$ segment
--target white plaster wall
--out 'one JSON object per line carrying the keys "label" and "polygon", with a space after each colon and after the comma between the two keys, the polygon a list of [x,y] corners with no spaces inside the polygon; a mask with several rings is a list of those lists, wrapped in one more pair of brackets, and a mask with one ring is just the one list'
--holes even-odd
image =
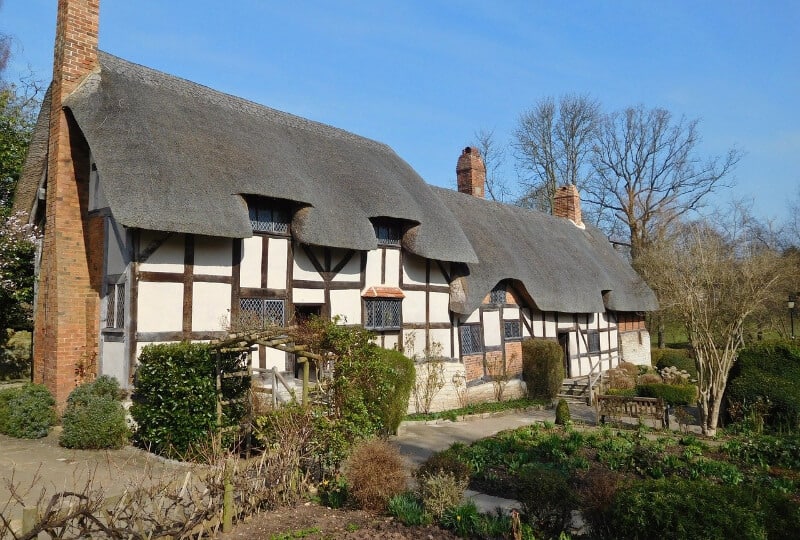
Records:
{"label": "white plaster wall", "polygon": [[230,319],[231,285],[223,283],[194,282],[193,287],[192,314],[192,331],[214,331],[225,330]]}
{"label": "white plaster wall", "polygon": [[365,286],[369,287],[381,284],[382,249],[377,249],[367,252],[367,262],[365,272]]}
{"label": "white plaster wall", "polygon": [[284,371],[286,368],[286,353],[269,347],[266,347],[264,351],[266,368],[270,369],[274,367],[278,369],[278,371]]}
{"label": "white plaster wall", "polygon": [[252,237],[243,239],[242,254],[242,259],[240,265],[240,286],[250,288],[261,288],[262,237],[254,236]]}
{"label": "white plaster wall", "polygon": [[432,347],[432,348],[440,350],[440,354],[444,356],[450,356],[450,329],[431,329],[429,332],[429,337]]}
{"label": "white plaster wall", "polygon": [[[359,252],[355,252],[339,273],[336,274],[331,280],[340,282],[345,281],[353,282],[351,281],[360,281],[360,266],[361,256]],[[344,256],[345,251],[340,255]],[[338,258],[341,262],[341,257]]]}
{"label": "white plaster wall", "polygon": [[356,289],[352,290],[330,290],[331,315],[339,315],[345,318],[347,324],[362,324],[361,309],[361,299],[359,290]]}
{"label": "white plaster wall", "polygon": [[287,280],[288,268],[287,262],[288,252],[288,240],[283,238],[268,238],[268,264],[267,287],[275,289],[285,289]]}
{"label": "white plaster wall", "polygon": [[322,281],[322,276],[315,270],[313,265],[303,249],[299,247],[294,250],[294,264],[293,262],[292,272],[294,279],[297,279],[313,281]]}
{"label": "white plaster wall", "polygon": [[122,388],[128,388],[127,365],[127,359],[125,353],[125,342],[116,342],[102,341],[101,365],[100,374],[110,376],[116,378]]}
{"label": "white plaster wall", "polygon": [[[150,256],[147,261],[139,264],[139,270],[145,272],[183,272],[184,252],[184,235],[171,235]],[[152,242],[157,241],[164,234],[147,231],[142,231],[140,238],[140,249],[147,249]]]}
{"label": "white plaster wall", "polygon": [[465,324],[480,323],[480,312],[478,308],[465,318],[464,319],[462,314],[461,318],[461,322]]}
{"label": "white plaster wall", "polygon": [[651,365],[651,357],[650,353],[651,345],[649,332],[646,330],[623,332],[619,333],[621,350],[621,359],[627,362],[642,365]]}
{"label": "white plaster wall", "polygon": [[195,238],[194,265],[194,273],[201,275],[213,275],[228,276],[232,275],[232,240],[225,238],[199,236]]}
{"label": "white plaster wall", "polygon": [[449,295],[446,293],[431,292],[429,300],[430,304],[430,322],[435,323],[447,323],[450,321],[449,314]]}
{"label": "white plaster wall", "polygon": [[503,308],[502,316],[504,320],[519,320],[520,312],[519,308],[513,307]]}
{"label": "white plaster wall", "polygon": [[434,285],[448,285],[447,281],[444,275],[441,271],[438,264],[432,261],[431,263],[430,278],[430,283]]}
{"label": "white plaster wall", "polygon": [[415,357],[423,358],[425,354],[425,349],[426,345],[425,340],[425,334],[424,330],[411,329],[413,330],[402,330],[402,344],[404,348],[404,354],[411,358]]}
{"label": "white plaster wall", "polygon": [[182,330],[183,320],[183,283],[157,283],[140,281],[138,285],[138,311],[137,328],[138,332],[151,332],[178,331]]}
{"label": "white plaster wall", "polygon": [[399,335],[395,334],[386,334],[383,338],[383,347],[387,349],[399,349],[400,344],[399,341]]}
{"label": "white plaster wall", "polygon": [[546,337],[551,338],[556,337],[557,333],[554,314],[552,313],[545,313],[545,320],[544,324],[543,333],[536,337],[542,337],[546,335]]}
{"label": "white plaster wall", "polygon": [[292,301],[296,304],[324,304],[324,290],[320,289],[308,289],[296,288],[292,290]]}
{"label": "white plaster wall", "polygon": [[[403,260],[403,284],[425,284],[426,276],[426,272],[425,259],[409,253],[405,253]],[[433,271],[431,276],[433,279]]]}
{"label": "white plaster wall", "polygon": [[385,249],[386,252],[385,284],[389,286],[398,287],[399,285],[400,259],[400,250],[394,249]]}
{"label": "white plaster wall", "polygon": [[499,311],[486,311],[483,315],[484,326],[483,330],[484,336],[484,343],[486,347],[501,346],[500,325],[500,320]]}
{"label": "white plaster wall", "polygon": [[403,320],[406,323],[425,323],[425,307],[426,309],[425,295],[425,291],[404,291],[405,297],[402,302]]}

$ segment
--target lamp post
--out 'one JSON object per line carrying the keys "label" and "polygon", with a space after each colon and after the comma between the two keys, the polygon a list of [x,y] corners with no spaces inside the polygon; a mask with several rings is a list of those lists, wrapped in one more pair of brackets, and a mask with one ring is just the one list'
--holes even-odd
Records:
{"label": "lamp post", "polygon": [[794,317],[798,294],[789,294],[787,304],[789,310],[790,320],[790,325],[791,331],[790,336],[793,341],[795,339],[794,322]]}

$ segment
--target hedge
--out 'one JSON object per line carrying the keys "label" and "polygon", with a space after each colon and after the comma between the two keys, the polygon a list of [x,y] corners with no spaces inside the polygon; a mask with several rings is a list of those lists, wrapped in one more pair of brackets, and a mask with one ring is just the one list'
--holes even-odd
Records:
{"label": "hedge", "polygon": [[523,377],[526,383],[528,396],[534,399],[555,399],[565,376],[564,369],[564,354],[559,344],[555,341],[542,339],[527,339],[522,341],[523,369]]}
{"label": "hedge", "polygon": [[385,431],[390,434],[395,434],[401,422],[407,414],[410,395],[416,379],[415,365],[413,360],[405,356],[400,351],[378,348],[377,352],[380,359],[389,369],[387,374],[390,379],[388,383],[389,391],[377,405],[380,410],[381,420]]}
{"label": "hedge", "polygon": [[108,376],[102,376],[94,381],[80,385],[72,391],[68,398],[66,407],[62,417],[63,430],[58,444],[67,448],[90,449],[121,448],[127,441],[129,433],[126,421],[126,412],[120,400],[121,394],[117,380]]}
{"label": "hedge", "polygon": [[656,383],[652,384],[642,384],[636,386],[636,396],[643,397],[662,398],[667,404],[674,405],[694,405],[697,400],[697,387],[694,385],[672,385],[661,383]]}
{"label": "hedge", "polygon": [[50,428],[56,421],[55,400],[49,391],[44,385],[28,383],[23,386],[0,391],[0,432],[13,437],[34,439],[47,436]]}

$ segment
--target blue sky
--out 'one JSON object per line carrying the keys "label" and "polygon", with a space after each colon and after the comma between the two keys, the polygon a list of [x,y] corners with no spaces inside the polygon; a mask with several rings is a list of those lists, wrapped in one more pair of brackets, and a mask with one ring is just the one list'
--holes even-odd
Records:
{"label": "blue sky", "polygon": [[[499,142],[508,141],[520,113],[544,96],[589,92],[609,111],[637,104],[667,108],[677,115],[701,119],[702,155],[721,155],[734,144],[746,153],[734,174],[734,196],[750,200],[760,218],[782,220],[788,215],[787,200],[800,198],[800,48],[796,40],[800,19],[800,1],[573,1],[312,1],[272,2],[252,0],[205,1],[100,0],[100,47],[105,51],[271,107],[320,121],[387,143],[431,184],[454,186],[456,159],[477,129],[493,129]],[[11,79],[30,66],[43,79],[50,79],[57,0],[5,0],[0,11],[0,31],[15,37],[15,55],[7,76]],[[505,173],[511,180],[516,176],[510,162]]]}

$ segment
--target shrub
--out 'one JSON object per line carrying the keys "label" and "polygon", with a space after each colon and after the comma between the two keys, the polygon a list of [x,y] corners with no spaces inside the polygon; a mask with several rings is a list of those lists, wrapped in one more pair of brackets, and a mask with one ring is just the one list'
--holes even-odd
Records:
{"label": "shrub", "polygon": [[624,369],[618,368],[613,368],[606,372],[608,390],[626,390],[635,388],[636,382],[636,377],[631,375],[629,372]]}
{"label": "shrub", "polygon": [[[606,512],[605,521],[608,528],[605,532],[608,538],[663,538],[686,539],[704,538],[721,540],[731,538],[767,538],[767,523],[773,520],[779,500],[762,491],[733,486],[714,484],[701,480],[670,479],[638,481],[627,488],[617,491],[612,504]],[[794,535],[787,530],[788,536],[779,535],[768,535],[775,538],[790,537]],[[797,509],[793,512],[796,524]]]}
{"label": "shrub", "polygon": [[348,498],[348,487],[346,479],[340,475],[336,475],[332,480],[323,480],[318,487],[318,493],[321,503],[326,506],[334,509],[343,507],[347,504]]}
{"label": "shrub", "polygon": [[521,504],[522,511],[530,525],[547,536],[556,536],[563,530],[571,516],[571,511],[577,507],[577,496],[571,487],[565,474],[561,471],[543,464],[535,463],[529,463],[522,470],[517,483],[518,492],[517,499]]}
{"label": "shrub", "polygon": [[423,526],[431,523],[431,517],[425,510],[421,502],[410,492],[405,492],[390,498],[388,505],[388,510],[389,514],[396,518],[402,523],[407,526]]}
{"label": "shrub", "polygon": [[[15,331],[10,329],[8,331],[8,338],[0,349],[0,380],[9,380],[26,378],[30,378],[31,358],[31,332],[24,330]],[[0,338],[0,342],[4,341]]]}
{"label": "shrub", "polygon": [[54,407],[56,401],[44,385],[28,383],[20,387],[0,391],[0,432],[13,437],[33,439],[47,436],[50,428],[55,422],[56,418]]}
{"label": "shrub", "polygon": [[409,400],[416,378],[415,366],[413,360],[405,356],[399,351],[377,348],[379,360],[388,367],[387,393],[379,403],[381,421],[385,432],[389,434],[395,434],[399,425],[407,413]]}
{"label": "shrub", "polygon": [[527,339],[522,342],[523,360],[523,377],[526,383],[529,398],[554,399],[557,394],[565,376],[564,369],[564,354],[558,343],[552,340],[536,339]]}
{"label": "shrub", "polygon": [[628,377],[635,378],[639,376],[640,372],[639,366],[630,362],[622,361],[618,363],[617,369],[625,372]]}
{"label": "shrub", "polygon": [[[192,457],[198,444],[216,430],[216,360],[207,345],[187,343],[147,345],[141,352],[134,382],[135,386],[131,414],[137,425],[133,439],[135,443],[156,453],[170,457]],[[222,399],[240,399],[249,389],[250,380],[243,378],[223,378]],[[244,412],[244,406],[231,405],[223,408],[223,426],[237,424]],[[222,370],[231,372],[240,370],[238,358],[231,355],[222,355]]]}
{"label": "shrub", "polygon": [[128,432],[125,409],[119,401],[120,389],[116,379],[106,376],[102,376],[94,381],[79,386],[70,393],[62,419],[63,431],[59,440],[60,445],[69,448],[87,449],[120,448],[127,442]]}
{"label": "shrub", "polygon": [[697,387],[694,385],[675,385],[660,383],[655,384],[641,384],[636,387],[637,396],[643,397],[662,398],[667,404],[674,405],[693,405],[697,399]]}
{"label": "shrub", "polygon": [[455,479],[468,483],[472,474],[472,467],[458,458],[454,450],[449,449],[434,454],[430,457],[419,467],[415,473],[415,478],[420,479],[437,474],[444,473],[451,473]]}
{"label": "shrub", "polygon": [[359,444],[355,447],[345,463],[343,473],[349,487],[349,493],[360,506],[365,509],[379,511],[385,511],[389,500],[394,496],[406,491],[407,475],[404,461],[398,450],[386,440],[374,439]]}
{"label": "shrub", "polygon": [[418,478],[418,488],[420,497],[426,510],[435,517],[438,518],[443,515],[445,511],[461,504],[468,483],[466,480],[455,477],[452,472],[436,472]]}
{"label": "shrub", "polygon": [[571,420],[570,410],[568,404],[565,399],[560,399],[556,407],[555,414],[555,423],[558,425],[567,425]]}
{"label": "shrub", "polygon": [[685,370],[693,380],[697,378],[697,373],[694,359],[691,356],[691,352],[686,349],[668,349],[653,349],[651,352],[651,360],[653,364],[657,369],[661,370],[665,368],[673,366],[681,370]]}
{"label": "shrub", "polygon": [[450,508],[441,516],[440,522],[442,526],[453,531],[458,536],[464,538],[472,537],[477,532],[480,520],[480,516],[476,505],[473,501],[469,501],[461,505]]}
{"label": "shrub", "polygon": [[645,373],[638,376],[636,380],[638,385],[645,384],[659,384],[664,382],[661,376],[657,374],[653,373]]}

